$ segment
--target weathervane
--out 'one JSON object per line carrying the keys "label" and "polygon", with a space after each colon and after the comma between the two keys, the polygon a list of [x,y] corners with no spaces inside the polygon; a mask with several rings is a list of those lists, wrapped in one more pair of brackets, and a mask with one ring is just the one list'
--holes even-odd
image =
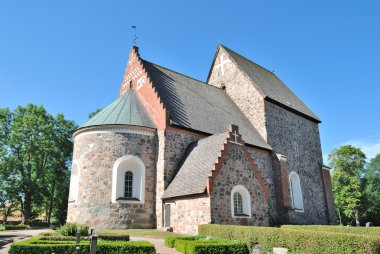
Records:
{"label": "weathervane", "polygon": [[133,46],[136,46],[136,41],[138,37],[137,34],[136,30],[136,26],[132,26],[132,30],[133,28],[135,32],[134,37],[133,41],[132,39]]}

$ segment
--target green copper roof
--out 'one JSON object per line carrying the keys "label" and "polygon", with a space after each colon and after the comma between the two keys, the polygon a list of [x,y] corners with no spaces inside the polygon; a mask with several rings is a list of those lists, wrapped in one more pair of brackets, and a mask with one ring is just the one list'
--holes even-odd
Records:
{"label": "green copper roof", "polygon": [[84,124],[80,128],[92,126],[107,125],[130,125],[147,127],[152,128],[156,128],[156,127],[153,121],[150,117],[143,104],[138,97],[134,92],[133,89],[130,89],[122,95],[91,118]]}

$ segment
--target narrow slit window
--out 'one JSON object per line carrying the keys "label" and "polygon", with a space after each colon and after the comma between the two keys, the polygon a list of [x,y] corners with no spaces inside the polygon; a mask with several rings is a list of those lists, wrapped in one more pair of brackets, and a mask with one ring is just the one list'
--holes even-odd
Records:
{"label": "narrow slit window", "polygon": [[125,180],[124,197],[127,198],[132,198],[133,196],[133,173],[131,171],[127,171],[125,174]]}

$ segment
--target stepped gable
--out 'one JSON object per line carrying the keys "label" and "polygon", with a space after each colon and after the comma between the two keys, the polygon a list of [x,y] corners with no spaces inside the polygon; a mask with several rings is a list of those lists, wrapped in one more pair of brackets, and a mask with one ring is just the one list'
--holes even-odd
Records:
{"label": "stepped gable", "polygon": [[[266,99],[274,101],[281,104],[287,108],[294,110],[300,113],[305,116],[309,119],[315,122],[320,123],[321,121],[316,114],[315,114],[288,88],[286,84],[281,81],[274,73],[266,69],[244,57],[223,45],[219,45],[215,57],[218,55],[220,48],[222,48],[228,53],[231,58],[236,64],[251,80],[258,90]],[[210,78],[211,70],[209,76]],[[211,71],[213,67],[212,65]],[[215,64],[215,58],[214,61]]]}
{"label": "stepped gable", "polygon": [[265,198],[268,200],[269,196],[269,189],[252,159],[249,154],[244,141],[239,133],[239,127],[231,124],[227,132],[217,134],[201,139],[190,144],[186,152],[183,164],[181,165],[177,174],[164,193],[162,197],[164,199],[207,193],[210,195],[217,175],[224,165],[225,160],[229,155],[231,143],[235,145],[239,145],[243,147],[245,156],[250,164],[250,168],[254,173],[264,191]]}
{"label": "stepped gable", "polygon": [[128,125],[145,127],[152,128],[157,128],[154,122],[149,115],[143,104],[139,98],[135,93],[133,87],[124,93],[115,100],[110,104],[91,118],[78,129],[92,126],[109,125]]}
{"label": "stepped gable", "polygon": [[272,148],[265,142],[256,129],[252,126],[248,120],[227,94],[223,90],[186,76],[155,64],[142,60],[144,67],[153,83],[155,89],[169,112],[169,118],[171,126],[176,126],[191,130],[194,130],[210,134],[215,134],[224,132],[231,123],[239,126],[242,134],[248,144],[269,150]]}

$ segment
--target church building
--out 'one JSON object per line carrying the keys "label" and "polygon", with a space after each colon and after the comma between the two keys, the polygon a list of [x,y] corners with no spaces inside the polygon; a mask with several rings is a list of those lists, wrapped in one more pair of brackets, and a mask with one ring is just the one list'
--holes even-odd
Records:
{"label": "church building", "polygon": [[199,81],[141,58],[137,47],[132,47],[118,98],[86,122],[73,134],[74,146],[67,221],[87,224],[99,229],[150,228],[172,228],[176,233],[197,234],[198,224],[220,224],[266,226],[285,224],[335,224],[335,214],[329,169],[323,163],[318,125],[321,121],[275,74],[224,46],[218,45],[206,82]]}

